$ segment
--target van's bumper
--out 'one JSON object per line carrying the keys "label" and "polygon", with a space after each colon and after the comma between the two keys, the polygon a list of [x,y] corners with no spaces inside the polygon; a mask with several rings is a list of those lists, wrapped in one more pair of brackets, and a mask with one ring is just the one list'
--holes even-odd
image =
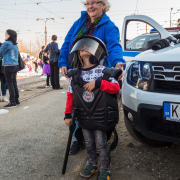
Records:
{"label": "van's bumper", "polygon": [[[173,142],[180,143],[180,123],[178,122],[174,122],[166,120],[163,117],[163,106],[144,104],[139,104],[137,110],[137,112],[131,109],[124,105],[123,104],[124,114],[128,121],[132,126],[132,127],[146,137],[150,139],[156,140],[159,141]],[[133,121],[132,121],[128,118],[128,114],[129,112],[131,113],[133,117]]]}

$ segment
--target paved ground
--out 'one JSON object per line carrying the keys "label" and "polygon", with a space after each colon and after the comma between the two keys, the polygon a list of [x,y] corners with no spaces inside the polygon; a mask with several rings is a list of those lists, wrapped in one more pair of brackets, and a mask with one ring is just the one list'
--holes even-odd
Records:
{"label": "paved ground", "polygon": [[[64,113],[63,115],[66,98],[66,93],[68,85],[68,81],[62,81],[61,84],[64,88],[63,90],[52,90],[45,87],[45,79],[40,78],[40,76],[26,79],[22,79],[18,80],[19,90],[25,89],[20,93],[21,106],[9,110],[9,113],[0,115],[0,180],[67,180],[77,180],[79,172],[85,163],[86,159],[86,154],[85,149],[75,156],[69,156],[69,158],[66,175],[62,175],[61,173],[66,146],[68,133],[68,130],[63,121]],[[119,143],[116,149],[112,152],[111,152],[112,164],[111,168],[112,180],[180,180],[180,175],[179,171],[180,163],[180,146],[176,145],[161,147],[147,147],[137,142],[130,136],[125,127],[123,120],[123,115],[122,108],[120,108],[120,120],[117,129],[119,137]],[[0,103],[0,107],[3,107],[1,101]],[[26,89],[32,91],[24,91]]]}
{"label": "paved ground", "polygon": [[[9,113],[0,115],[0,120],[1,124],[0,129],[0,157],[1,161],[0,166],[0,180],[8,180],[21,179],[25,180],[50,179],[74,179],[74,175],[73,170],[75,170],[82,160],[83,163],[85,159],[85,155],[81,154],[86,152],[84,151],[80,154],[76,156],[70,156],[68,163],[67,172],[65,176],[61,175],[62,164],[63,162],[65,151],[68,133],[68,129],[63,120],[64,114],[64,109],[66,97],[65,90],[52,90],[54,91],[47,92],[38,96],[22,102],[20,106],[12,109],[9,109]],[[64,83],[64,88],[67,89],[67,83]]]}

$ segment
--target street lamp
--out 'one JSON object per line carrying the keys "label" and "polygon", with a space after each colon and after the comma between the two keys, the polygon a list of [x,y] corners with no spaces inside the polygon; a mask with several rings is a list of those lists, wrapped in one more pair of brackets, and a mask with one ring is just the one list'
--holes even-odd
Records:
{"label": "street lamp", "polygon": [[40,18],[36,19],[36,21],[43,20],[45,23],[45,46],[47,46],[47,33],[46,22],[49,20],[56,20],[53,18],[39,19]]}

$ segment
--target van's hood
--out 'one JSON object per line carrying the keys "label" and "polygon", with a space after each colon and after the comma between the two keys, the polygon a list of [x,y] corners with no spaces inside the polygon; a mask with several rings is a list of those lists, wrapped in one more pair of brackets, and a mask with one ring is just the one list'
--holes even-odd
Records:
{"label": "van's hood", "polygon": [[169,61],[176,62],[180,62],[180,44],[175,44],[177,45],[172,45],[163,49],[155,51],[153,50],[148,50],[138,55],[133,59],[135,60],[141,61],[154,62],[171,62]]}

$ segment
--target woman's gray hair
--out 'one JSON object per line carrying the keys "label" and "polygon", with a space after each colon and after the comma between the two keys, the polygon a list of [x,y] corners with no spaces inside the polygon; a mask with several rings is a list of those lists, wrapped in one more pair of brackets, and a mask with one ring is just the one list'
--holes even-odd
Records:
{"label": "woman's gray hair", "polygon": [[[99,1],[102,1],[105,4],[105,9],[102,10],[105,12],[109,11],[110,8],[110,3],[108,2],[108,0],[99,0]],[[83,4],[86,3],[86,0],[81,0],[81,1]],[[98,0],[97,0],[98,1]]]}

